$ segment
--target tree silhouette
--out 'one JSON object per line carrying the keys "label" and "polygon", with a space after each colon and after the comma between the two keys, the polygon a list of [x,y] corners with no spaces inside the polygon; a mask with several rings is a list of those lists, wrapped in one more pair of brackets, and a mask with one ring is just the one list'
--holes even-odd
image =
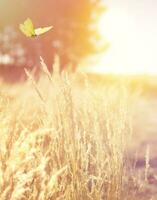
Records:
{"label": "tree silhouette", "polygon": [[[23,59],[23,66],[27,66],[32,67],[37,64],[39,60],[39,56],[42,56],[45,60],[49,67],[51,67],[55,54],[59,55],[61,59],[61,67],[63,68],[69,63],[71,63],[74,69],[81,60],[88,56],[96,53],[100,51],[104,48],[106,44],[98,45],[98,41],[102,40],[95,26],[100,15],[105,9],[101,1],[102,0],[43,0],[22,0],[24,1],[18,0],[12,1],[6,0],[2,0],[3,4],[0,6],[0,10],[2,17],[1,28],[7,25],[14,26],[14,30],[19,30],[18,29],[19,23],[23,22],[27,17],[31,18],[37,27],[40,26],[46,26],[53,25],[54,29],[48,33],[42,36],[35,39],[30,39],[26,38],[18,31],[17,32],[17,38],[15,42],[17,44],[22,44],[25,53],[24,55],[26,59]],[[8,8],[8,12],[4,12],[4,8]],[[16,58],[14,66],[17,64],[18,65],[17,59]]]}

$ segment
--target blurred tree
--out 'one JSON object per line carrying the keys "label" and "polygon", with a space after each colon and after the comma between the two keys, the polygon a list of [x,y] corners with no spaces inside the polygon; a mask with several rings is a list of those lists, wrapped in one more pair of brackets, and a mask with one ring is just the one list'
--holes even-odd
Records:
{"label": "blurred tree", "polygon": [[[12,48],[17,44],[23,46],[23,56],[26,58],[23,58],[23,64],[16,61],[18,59],[14,59],[15,62],[14,65],[18,65],[32,67],[38,63],[39,59],[39,55],[42,55],[49,67],[51,67],[55,54],[59,55],[61,59],[61,67],[63,68],[69,63],[71,63],[74,69],[80,61],[82,59],[92,54],[99,52],[105,48],[106,44],[98,45],[101,38],[96,27],[97,21],[102,12],[104,12],[105,8],[101,0],[32,0],[16,0],[12,1],[8,0],[1,0],[0,7],[1,19],[0,30],[6,26],[13,26],[15,31],[17,29],[16,37],[16,41],[14,37],[15,44],[10,43],[10,47]],[[53,25],[54,27],[53,31],[51,31],[40,37],[34,39],[30,39],[26,38],[18,31],[18,25],[24,21],[27,17],[31,18],[37,27]],[[2,50],[0,50],[0,54],[2,54]],[[0,45],[2,48],[2,43]]]}

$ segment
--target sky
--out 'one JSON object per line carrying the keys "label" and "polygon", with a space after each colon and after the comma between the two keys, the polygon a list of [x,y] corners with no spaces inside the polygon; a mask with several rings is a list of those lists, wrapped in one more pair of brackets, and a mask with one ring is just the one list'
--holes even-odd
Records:
{"label": "sky", "polygon": [[107,7],[107,11],[101,19],[99,27],[102,35],[109,41],[110,47],[104,55],[100,57],[97,63],[97,67],[93,67],[93,70],[104,72],[118,73],[145,74],[157,74],[157,0],[103,0]]}

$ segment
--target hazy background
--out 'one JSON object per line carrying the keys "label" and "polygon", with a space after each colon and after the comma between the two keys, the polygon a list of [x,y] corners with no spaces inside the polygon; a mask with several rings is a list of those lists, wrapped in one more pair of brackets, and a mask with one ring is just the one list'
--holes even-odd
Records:
{"label": "hazy background", "polygon": [[[42,0],[16,0],[12,1],[6,0],[0,0],[0,66],[0,74],[7,77],[10,72],[19,76],[23,72],[23,68],[27,67],[31,69],[35,66],[38,70],[39,56],[42,56],[49,67],[51,68],[55,53],[60,56],[62,68],[65,68],[70,62],[74,71],[79,66],[88,71],[104,73],[137,74],[157,74],[157,61],[156,57],[157,47],[157,2],[154,0],[93,0]],[[19,24],[23,22],[28,16],[32,19],[36,27],[53,25],[55,29],[38,38],[34,39],[27,39],[19,30]],[[104,4],[107,9],[104,9]]]}
{"label": "hazy background", "polygon": [[[37,72],[39,68],[39,57],[42,56],[50,69],[51,69],[55,54],[59,55],[62,69],[66,68],[69,63],[72,67],[73,71],[77,68],[78,64],[85,58],[101,52],[106,48],[106,44],[102,42],[97,26],[100,14],[104,12],[105,8],[101,0],[81,0],[77,1],[69,0],[22,0],[24,1],[18,0],[13,1],[3,0],[0,3],[0,63],[0,74],[7,77],[12,69],[11,76],[20,77],[23,72],[23,68],[26,67],[31,69],[35,67]],[[19,24],[24,22],[28,17],[32,19],[35,27],[54,26],[53,30],[39,37],[33,38],[27,38],[19,31]]]}

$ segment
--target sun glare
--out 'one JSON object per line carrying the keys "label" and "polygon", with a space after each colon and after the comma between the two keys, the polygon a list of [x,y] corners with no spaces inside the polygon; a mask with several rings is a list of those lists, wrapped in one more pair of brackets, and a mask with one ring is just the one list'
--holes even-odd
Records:
{"label": "sun glare", "polygon": [[91,67],[91,62],[90,65],[89,70],[93,72],[102,73],[129,73],[129,69],[123,66],[127,66],[127,60],[128,62],[127,55],[127,36],[128,38],[127,31],[127,14],[124,12],[120,12],[116,9],[111,9],[113,10],[108,10],[102,15],[100,20],[98,26],[99,31],[103,39],[106,39],[109,43],[110,46],[108,50],[102,54],[96,59],[96,63],[93,64],[93,67]]}
{"label": "sun glare", "polygon": [[[150,15],[148,15],[141,17],[139,15],[143,15],[139,9],[133,7],[133,3],[130,3],[130,7],[128,10],[128,1],[119,4],[113,1],[108,1],[107,6],[107,10],[102,16],[99,22],[98,27],[100,33],[102,37],[108,41],[110,45],[109,49],[103,54],[99,56],[95,63],[93,61],[92,68],[90,62],[89,69],[87,66],[87,71],[101,73],[127,74],[157,74],[157,64],[155,52],[157,51],[157,42],[156,35],[157,29],[155,25],[155,19],[151,16],[151,12],[147,8],[145,12],[150,12]],[[147,31],[144,30],[147,29]]]}
{"label": "sun glare", "polygon": [[112,10],[110,9],[109,9],[103,14],[102,15],[99,22],[98,27],[100,33],[103,37],[107,37],[110,41],[111,42],[112,42],[116,41],[117,37],[121,37],[119,38],[122,39],[124,34],[126,35],[127,33],[127,13],[118,11],[118,10],[113,8]]}

